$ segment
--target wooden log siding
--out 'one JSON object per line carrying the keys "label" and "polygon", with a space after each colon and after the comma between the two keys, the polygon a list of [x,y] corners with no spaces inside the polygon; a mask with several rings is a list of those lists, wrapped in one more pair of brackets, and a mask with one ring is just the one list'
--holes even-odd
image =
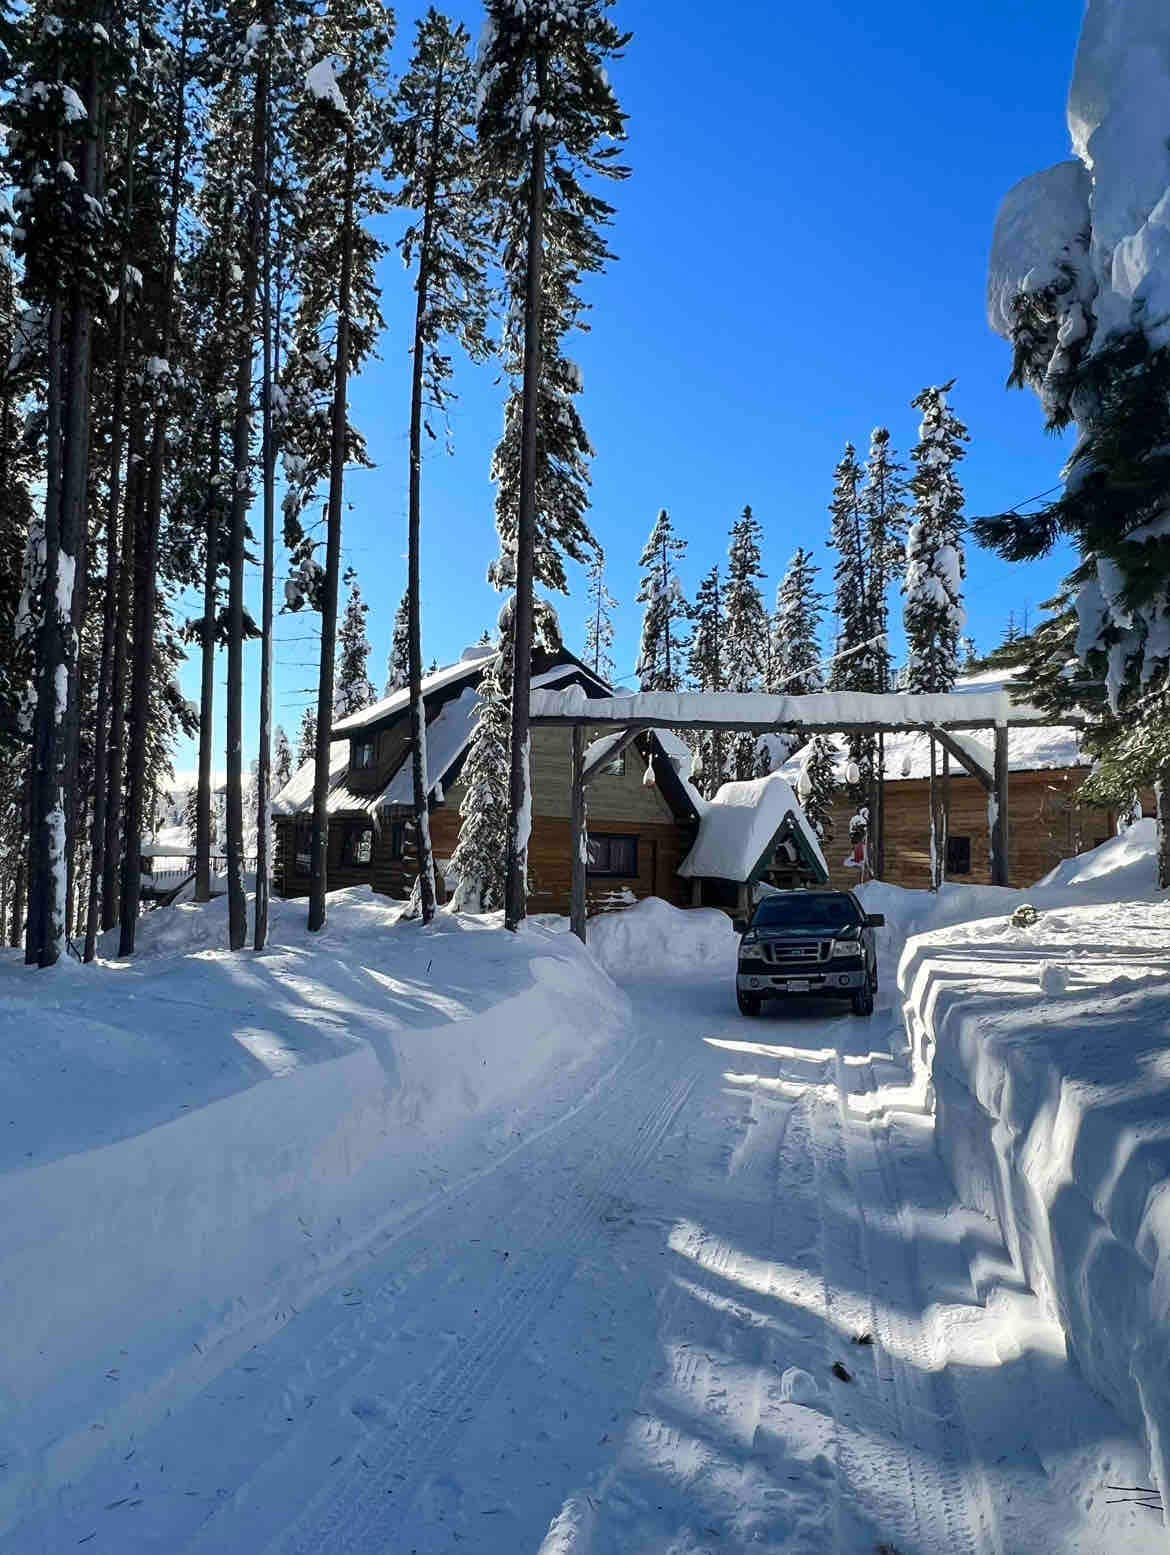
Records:
{"label": "wooden log siding", "polygon": [[[308,870],[299,871],[296,864],[296,823],[299,818],[307,823],[307,817],[275,817],[274,883],[282,897],[300,897],[308,894],[310,881]],[[365,885],[371,882],[371,865],[343,864],[342,859],[346,830],[349,825],[373,825],[368,817],[363,824],[356,817],[350,822],[343,816],[332,816],[329,821],[327,844],[327,884],[330,891],[356,885]],[[375,831],[373,858],[377,857],[378,837]]]}
{"label": "wooden log siding", "polygon": [[[1075,793],[1087,775],[1087,768],[1011,772],[1009,787],[1009,884],[1022,889],[1032,885],[1063,860],[1088,850],[1116,832],[1116,817],[1112,812],[1078,805]],[[929,785],[926,779],[888,780],[885,786],[885,880],[904,888],[930,888],[929,833]],[[987,791],[971,777],[951,772],[949,836],[970,838],[971,873],[948,877],[967,884],[992,884]],[[833,805],[833,840],[824,849],[833,885],[845,888],[858,884],[858,873],[842,863],[848,852],[848,824],[855,807],[842,797]]]}

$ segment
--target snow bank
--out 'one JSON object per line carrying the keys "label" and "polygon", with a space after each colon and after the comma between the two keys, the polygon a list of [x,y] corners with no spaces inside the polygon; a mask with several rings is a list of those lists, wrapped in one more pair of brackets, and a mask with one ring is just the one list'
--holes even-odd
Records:
{"label": "snow bank", "polygon": [[496,920],[443,916],[429,929],[398,921],[398,908],[358,889],[332,895],[326,933],[309,937],[298,904],[274,903],[273,946],[262,955],[224,953],[225,902],[147,915],[141,926],[142,953],[133,963],[70,967],[48,987],[12,953],[0,958],[0,1083],[6,1102],[0,1177],[0,1331],[20,1339],[1,1350],[0,1527],[99,1455],[129,1452],[136,1432],[220,1373],[244,1349],[268,1334],[362,1247],[495,1165],[559,1115],[553,1084],[569,1069],[610,1064],[606,1046],[630,1028],[627,1000],[572,936],[538,925],[518,936],[499,932]]}
{"label": "snow bank", "polygon": [[[1041,914],[1032,926],[1016,926],[1004,915],[976,917],[989,904],[975,901],[973,919],[910,940],[899,969],[913,1059],[934,1085],[937,1144],[962,1199],[998,1222],[1018,1271],[1060,1321],[1083,1373],[1127,1418],[1145,1429],[1159,1486],[1170,1486],[1170,1076],[1166,963],[1170,903],[1154,891],[1153,826],[1150,822],[1059,868],[1026,895]],[[902,903],[903,921],[913,922],[919,904]],[[1006,907],[1026,893],[1003,893]]]}
{"label": "snow bank", "polygon": [[648,897],[630,908],[593,917],[587,925],[588,947],[599,964],[615,979],[634,974],[657,974],[670,971],[701,971],[717,968],[734,970],[737,939],[727,914],[715,909],[679,909],[656,897]]}

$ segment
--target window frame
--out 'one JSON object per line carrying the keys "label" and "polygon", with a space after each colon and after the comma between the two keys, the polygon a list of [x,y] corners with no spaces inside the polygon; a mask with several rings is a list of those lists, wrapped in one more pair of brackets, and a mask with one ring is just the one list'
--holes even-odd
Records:
{"label": "window frame", "polygon": [[311,825],[306,822],[298,822],[294,828],[293,853],[294,873],[300,876],[311,877],[311,844],[312,838]]}
{"label": "window frame", "polygon": [[[367,738],[354,738],[351,742],[350,764],[352,769],[357,772],[368,772],[377,765],[377,736]],[[359,754],[364,752],[369,754],[367,759],[360,759]]]}
{"label": "window frame", "polygon": [[[341,861],[342,867],[355,868],[368,868],[373,862],[374,830],[372,824],[350,822],[345,825],[342,841]],[[357,839],[364,837],[368,834],[369,857],[363,859],[356,857]]]}
{"label": "window frame", "polygon": [[[640,839],[639,834],[621,833],[611,833],[587,831],[586,838],[586,878],[619,879],[637,880],[638,876],[639,845]],[[615,868],[608,864],[604,867],[599,867],[590,861],[589,854],[596,843],[606,844],[607,856],[610,845],[617,843],[624,848],[632,849],[633,869]]]}
{"label": "window frame", "polygon": [[394,862],[400,862],[406,858],[405,840],[406,836],[406,822],[402,820],[393,820],[389,823],[388,832],[388,855],[390,860]]}

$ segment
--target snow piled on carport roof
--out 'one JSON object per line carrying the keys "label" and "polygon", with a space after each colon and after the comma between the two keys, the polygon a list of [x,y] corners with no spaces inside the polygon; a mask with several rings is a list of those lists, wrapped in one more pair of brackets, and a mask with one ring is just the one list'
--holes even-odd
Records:
{"label": "snow piled on carport roof", "polygon": [[828,872],[818,838],[804,814],[790,785],[778,772],[761,778],[724,784],[708,804],[701,818],[697,841],[678,870],[681,877],[748,881],[789,813],[793,817],[814,856]]}

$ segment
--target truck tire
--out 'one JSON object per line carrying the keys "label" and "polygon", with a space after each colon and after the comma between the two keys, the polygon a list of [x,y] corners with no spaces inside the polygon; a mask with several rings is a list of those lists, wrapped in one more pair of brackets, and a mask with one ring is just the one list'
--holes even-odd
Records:
{"label": "truck tire", "polygon": [[759,995],[747,994],[737,990],[737,1002],[740,1014],[754,1018],[760,1014],[762,1001]]}
{"label": "truck tire", "polygon": [[852,1011],[855,1015],[867,1017],[873,1014],[875,1005],[874,996],[872,988],[868,986],[863,989],[854,992],[851,998],[851,1005]]}

